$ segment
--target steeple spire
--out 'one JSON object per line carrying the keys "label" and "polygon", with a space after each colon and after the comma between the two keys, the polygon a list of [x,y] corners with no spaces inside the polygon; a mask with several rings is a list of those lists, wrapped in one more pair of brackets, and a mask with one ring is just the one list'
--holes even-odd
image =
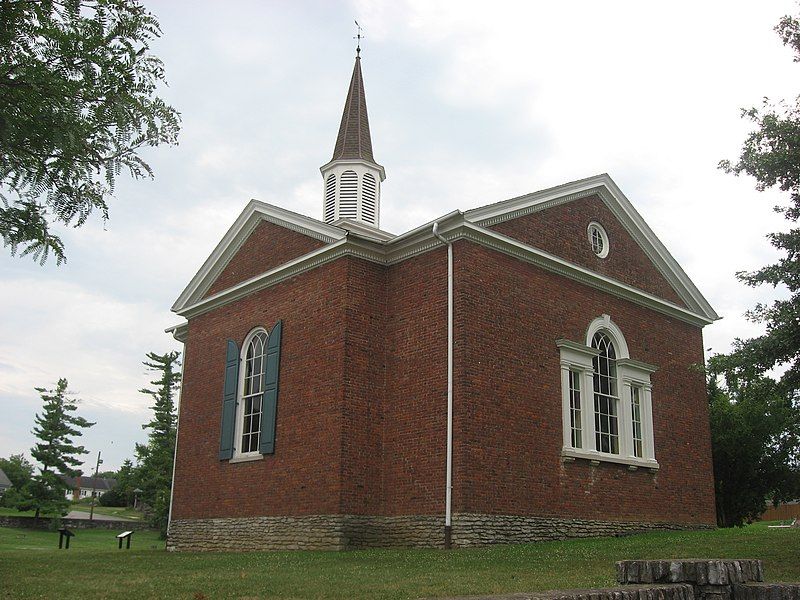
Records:
{"label": "steeple spire", "polygon": [[355,62],[333,155],[332,160],[356,158],[374,162],[369,124],[361,65],[361,58],[357,55]]}
{"label": "steeple spire", "polygon": [[378,228],[380,219],[380,183],[385,180],[385,169],[374,160],[361,65],[360,49],[361,29],[359,25],[356,58],[331,162],[320,168],[324,181],[323,196],[323,220],[327,223],[333,223],[343,219],[350,219]]}

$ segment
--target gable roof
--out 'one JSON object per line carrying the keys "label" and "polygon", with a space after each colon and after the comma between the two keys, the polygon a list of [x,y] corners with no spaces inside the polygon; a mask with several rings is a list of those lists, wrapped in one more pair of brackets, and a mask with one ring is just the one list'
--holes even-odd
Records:
{"label": "gable roof", "polygon": [[[685,321],[698,325],[708,324],[719,318],[714,310],[607,173],[595,176],[467,211],[455,211],[398,236],[382,232],[378,234],[345,224],[338,227],[257,201],[251,201],[203,266],[171,308],[174,312],[189,318],[347,255],[386,265],[394,264],[442,245],[431,229],[438,223],[439,232],[448,242],[464,239],[477,243]],[[685,303],[684,307],[631,286],[489,229],[491,225],[591,195],[598,195],[631,235]],[[261,218],[328,241],[327,245],[208,297],[202,296]],[[186,334],[186,323],[167,329],[180,341]]]}
{"label": "gable roof", "polygon": [[12,483],[2,469],[0,469],[0,489],[3,489],[8,488],[12,486]]}
{"label": "gable roof", "polygon": [[62,475],[59,476],[69,489],[95,489],[96,491],[111,490],[116,486],[116,479],[112,478],[95,477],[87,476],[80,476],[74,477]]}

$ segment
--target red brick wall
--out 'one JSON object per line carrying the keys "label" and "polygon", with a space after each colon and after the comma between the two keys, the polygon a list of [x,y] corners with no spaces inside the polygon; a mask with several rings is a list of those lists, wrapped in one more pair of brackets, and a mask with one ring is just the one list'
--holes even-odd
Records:
{"label": "red brick wall", "polygon": [[[444,515],[447,365],[447,250],[440,248],[387,268],[353,258],[343,258],[190,320],[186,349],[173,518],[195,518],[317,514]],[[479,512],[620,520],[714,523],[709,431],[703,377],[689,366],[703,361],[701,330],[472,243],[459,242],[454,245],[455,287],[454,512]],[[662,466],[657,474],[609,464],[592,467],[585,461],[563,464],[560,459],[562,434],[559,354],[554,342],[561,337],[582,343],[589,322],[604,313],[609,314],[625,334],[633,358],[660,366],[652,378],[656,458]],[[284,320],[275,454],[260,461],[232,464],[218,459],[225,347],[228,337],[240,344],[253,326],[271,327],[279,318]],[[236,261],[255,265],[248,252],[263,253],[248,246]],[[610,220],[601,219],[611,236],[618,237]]]}
{"label": "red brick wall", "polygon": [[308,253],[325,245],[325,242],[285,228],[267,221],[262,220],[225,267],[204,296],[207,297]]}
{"label": "red brick wall", "polygon": [[[347,278],[348,261],[340,260],[311,271],[190,320],[185,358],[184,383],[182,390],[173,518],[239,517],[269,515],[335,514],[339,511],[341,487],[340,479],[345,330],[347,287],[341,283]],[[248,332],[256,326],[272,327],[280,319],[284,319],[276,433],[275,453],[259,461],[232,464],[218,459],[226,340],[231,338],[241,345]]]}
{"label": "red brick wall", "polygon": [[[613,214],[597,195],[563,204],[538,212],[494,225],[490,228],[500,233],[637,288],[685,307],[685,303],[680,299],[675,291]],[[610,249],[607,257],[600,259],[592,252],[587,235],[587,227],[592,220],[602,224],[609,238]]]}
{"label": "red brick wall", "polygon": [[384,409],[383,462],[384,500],[382,504],[383,514],[444,514],[447,393],[447,261],[445,249],[438,249],[389,267],[387,286],[387,309],[386,346],[387,350],[386,397]]}
{"label": "red brick wall", "polygon": [[[456,335],[459,345],[455,399],[456,429],[464,431],[455,439],[455,469],[459,476],[454,493],[454,511],[558,516],[612,520],[631,520],[713,524],[715,520],[709,426],[703,375],[691,367],[704,361],[700,329],[474,244],[456,243]],[[562,337],[582,344],[590,321],[607,313],[624,333],[632,358],[659,366],[651,379],[656,460],[662,465],[657,475],[645,470],[629,471],[626,466],[604,463],[594,468],[585,460],[562,464],[560,457],[562,434],[560,363],[556,340]]]}
{"label": "red brick wall", "polygon": [[346,369],[344,379],[344,393],[342,407],[342,441],[341,456],[342,495],[341,512],[347,514],[379,514],[382,495],[382,482],[381,471],[383,408],[385,393],[385,369],[388,344],[386,337],[386,287],[387,273],[384,267],[362,260],[347,258],[348,278],[339,285],[346,285],[345,313],[346,317],[345,340]]}

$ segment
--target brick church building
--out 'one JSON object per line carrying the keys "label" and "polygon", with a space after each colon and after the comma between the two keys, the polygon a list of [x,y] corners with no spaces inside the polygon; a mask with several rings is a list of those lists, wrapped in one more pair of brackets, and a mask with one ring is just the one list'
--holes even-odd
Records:
{"label": "brick church building", "polygon": [[322,221],[253,199],[245,208],[172,307],[186,321],[170,330],[184,345],[184,368],[168,545],[169,549],[339,549],[374,546],[465,546],[715,525],[709,425],[704,381],[702,327],[719,317],[611,178],[604,174],[462,212],[458,210],[397,236],[380,229],[381,184],[386,174],[373,155],[361,68],[357,56],[332,159],[323,168]]}

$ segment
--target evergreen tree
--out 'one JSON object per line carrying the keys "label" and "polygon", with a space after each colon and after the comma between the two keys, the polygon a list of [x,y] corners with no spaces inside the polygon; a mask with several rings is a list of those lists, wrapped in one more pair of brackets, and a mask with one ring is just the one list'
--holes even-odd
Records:
{"label": "evergreen tree", "polygon": [[75,445],[73,439],[82,435],[81,429],[95,425],[74,413],[77,409],[78,400],[70,397],[67,380],[60,378],[54,391],[36,387],[43,401],[42,413],[35,416],[36,427],[31,431],[39,441],[31,450],[31,455],[39,464],[39,471],[25,487],[24,496],[17,505],[18,510],[35,510],[37,519],[41,513],[63,515],[69,505],[69,501],[65,497],[66,485],[59,475],[77,476],[79,472],[76,468],[81,465],[80,456],[89,452],[83,447]]}
{"label": "evergreen tree", "polygon": [[150,382],[155,389],[143,388],[140,392],[149,395],[153,400],[151,421],[141,426],[149,431],[147,444],[137,444],[136,451],[138,462],[138,485],[143,491],[141,500],[150,507],[153,525],[159,527],[165,536],[166,531],[172,480],[173,463],[175,447],[177,418],[175,406],[175,396],[180,383],[179,358],[181,353],[171,352],[161,355],[150,352],[146,355],[148,360],[142,363],[149,369],[159,374],[159,378]]}

